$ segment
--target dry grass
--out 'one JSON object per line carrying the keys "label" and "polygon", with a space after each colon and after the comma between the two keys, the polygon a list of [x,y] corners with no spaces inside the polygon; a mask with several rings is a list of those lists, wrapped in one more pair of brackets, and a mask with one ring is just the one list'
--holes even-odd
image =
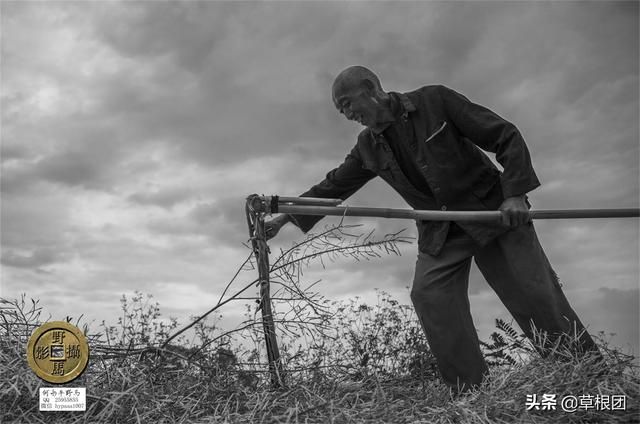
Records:
{"label": "dry grass", "polygon": [[[86,412],[39,412],[38,407],[38,388],[51,385],[38,379],[27,365],[25,355],[26,342],[33,328],[40,323],[39,303],[22,300],[3,303],[0,313],[0,421],[26,423],[78,423],[82,422],[155,423],[189,422],[194,423],[392,423],[584,423],[639,422],[640,376],[631,358],[599,341],[606,362],[572,356],[569,352],[557,352],[564,360],[544,359],[531,352],[504,322],[498,326],[503,342],[484,345],[505,353],[511,359],[521,357],[528,359],[496,361],[485,384],[477,390],[454,398],[435,375],[431,354],[416,330],[415,320],[404,314],[411,310],[383,294],[377,305],[334,305],[333,324],[341,337],[333,339],[322,336],[300,349],[292,338],[282,346],[287,371],[287,388],[272,391],[269,386],[264,364],[259,363],[261,352],[234,343],[232,338],[219,338],[217,343],[210,343],[219,328],[200,326],[200,343],[210,342],[204,350],[180,347],[157,348],[170,329],[160,324],[157,306],[144,303],[142,295],[125,305],[125,317],[120,328],[109,327],[94,334],[87,328],[93,352],[87,372],[77,380],[62,386],[87,387],[88,407]],[[560,411],[526,411],[526,395],[544,393],[562,395],[626,395],[626,411],[583,410],[572,413]]]}

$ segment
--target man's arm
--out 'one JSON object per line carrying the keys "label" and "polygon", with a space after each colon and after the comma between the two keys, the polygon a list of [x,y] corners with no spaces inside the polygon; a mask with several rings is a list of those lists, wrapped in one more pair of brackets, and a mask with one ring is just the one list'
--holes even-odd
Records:
{"label": "man's arm", "polygon": [[487,108],[469,101],[466,97],[448,88],[441,86],[439,91],[446,113],[463,135],[483,149],[496,154],[496,160],[505,168],[501,177],[501,184],[505,199],[500,208],[503,212],[503,223],[512,227],[523,224],[529,220],[528,208],[525,198],[526,193],[538,187],[540,183],[532,166],[530,154],[523,137],[515,126]]}
{"label": "man's arm", "polygon": [[[337,198],[345,199],[352,195],[370,180],[377,175],[370,170],[362,168],[362,161],[356,145],[347,156],[342,164],[328,173],[323,181],[313,186],[312,188],[300,195],[300,197]],[[272,238],[277,234],[281,227],[290,222],[297,226],[305,233],[309,231],[324,216],[300,215],[292,215],[286,214],[277,217],[265,223],[265,227],[267,238]]]}

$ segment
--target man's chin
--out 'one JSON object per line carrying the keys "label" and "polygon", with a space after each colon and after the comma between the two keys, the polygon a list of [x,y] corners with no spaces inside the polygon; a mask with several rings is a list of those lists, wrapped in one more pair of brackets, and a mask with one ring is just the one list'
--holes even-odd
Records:
{"label": "man's chin", "polygon": [[361,125],[366,128],[375,130],[376,126],[377,125],[372,125],[367,121],[363,119],[364,120],[353,120],[357,123]]}

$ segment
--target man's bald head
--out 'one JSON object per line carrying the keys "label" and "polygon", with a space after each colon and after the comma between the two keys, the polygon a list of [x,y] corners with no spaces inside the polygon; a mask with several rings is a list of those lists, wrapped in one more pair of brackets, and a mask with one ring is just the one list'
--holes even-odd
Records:
{"label": "man's bald head", "polygon": [[394,119],[391,111],[389,94],[384,92],[377,76],[370,70],[361,66],[352,66],[342,71],[335,79],[332,89],[333,102],[339,112],[343,114],[347,119],[358,122],[363,125],[376,131],[380,131]]}
{"label": "man's bald head", "polygon": [[337,95],[353,89],[362,88],[368,90],[373,94],[380,96],[385,96],[379,79],[376,74],[367,68],[362,66],[350,66],[339,73],[339,74],[334,81],[332,89],[332,94],[334,102],[336,101]]}

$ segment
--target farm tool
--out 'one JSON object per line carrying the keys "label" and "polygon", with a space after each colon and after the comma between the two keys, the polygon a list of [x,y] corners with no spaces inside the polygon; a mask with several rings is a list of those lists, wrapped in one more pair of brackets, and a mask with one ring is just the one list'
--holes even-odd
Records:
{"label": "farm tool", "polygon": [[[262,316],[272,387],[285,387],[285,374],[279,351],[273,318],[270,295],[268,246],[266,241],[264,216],[268,214],[279,213],[306,215],[323,215],[372,217],[419,220],[499,223],[501,219],[501,211],[467,211],[423,210],[342,206],[343,199],[336,199],[305,197],[261,196],[254,194],[247,197],[246,213],[250,237],[259,273],[260,298],[259,303]],[[629,208],[625,209],[579,209],[557,210],[529,210],[530,219],[571,219],[594,218],[617,218],[640,217],[640,208]]]}

